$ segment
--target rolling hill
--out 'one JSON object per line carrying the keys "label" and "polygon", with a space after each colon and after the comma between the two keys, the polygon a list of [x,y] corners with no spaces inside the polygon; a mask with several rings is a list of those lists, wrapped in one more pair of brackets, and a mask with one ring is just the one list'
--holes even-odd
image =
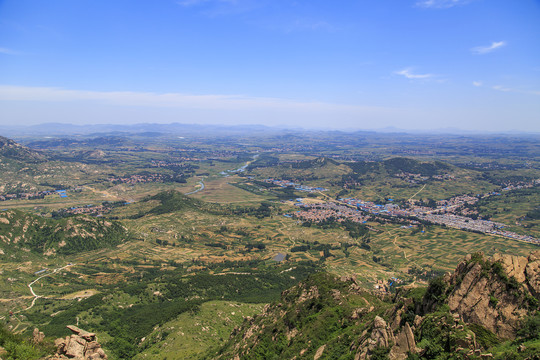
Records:
{"label": "rolling hill", "polygon": [[58,220],[47,219],[34,215],[15,210],[0,211],[0,245],[3,253],[8,254],[14,251],[21,250],[30,251],[49,256],[57,254],[66,255],[118,245],[131,237],[126,228],[116,221],[84,216],[71,217]]}
{"label": "rolling hill", "polygon": [[42,162],[47,160],[47,156],[42,153],[21,145],[10,139],[0,136],[0,160],[6,161],[7,160],[12,160],[35,163],[36,162]]}

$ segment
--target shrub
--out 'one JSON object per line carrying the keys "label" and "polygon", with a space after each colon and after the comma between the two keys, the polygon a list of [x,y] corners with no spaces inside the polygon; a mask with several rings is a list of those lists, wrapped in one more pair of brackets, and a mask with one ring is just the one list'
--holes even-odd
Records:
{"label": "shrub", "polygon": [[526,339],[540,339],[540,313],[538,310],[534,315],[527,318],[524,323],[522,328],[518,331],[518,335]]}
{"label": "shrub", "polygon": [[498,303],[498,299],[495,296],[491,295],[490,295],[489,304],[490,306],[495,307],[496,307],[497,303]]}

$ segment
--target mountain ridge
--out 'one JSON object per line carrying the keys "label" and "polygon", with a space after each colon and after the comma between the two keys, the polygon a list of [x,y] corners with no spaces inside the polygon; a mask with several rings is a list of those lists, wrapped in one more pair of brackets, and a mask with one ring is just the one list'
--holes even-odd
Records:
{"label": "mountain ridge", "polygon": [[[507,358],[512,354],[518,359],[530,359],[540,347],[540,339],[522,331],[540,319],[538,312],[538,280],[540,273],[540,251],[535,251],[525,258],[499,254],[489,259],[480,253],[469,255],[458,266],[455,272],[433,281],[427,289],[415,288],[403,288],[394,295],[373,294],[361,289],[354,277],[338,277],[325,273],[319,273],[283,293],[280,301],[267,306],[261,314],[244,320],[243,324],[232,333],[229,341],[213,359],[321,359],[451,359]],[[494,301],[494,295],[473,283],[487,285],[492,289],[505,289],[510,286],[512,292],[504,296],[495,291],[500,298]],[[486,305],[494,311],[481,317]],[[493,327],[493,319],[505,319]],[[481,304],[476,314],[475,307]]]}
{"label": "mountain ridge", "polygon": [[28,162],[42,162],[47,160],[47,157],[39,151],[33,150],[18,143],[6,137],[0,136],[0,158],[2,157],[13,160]]}

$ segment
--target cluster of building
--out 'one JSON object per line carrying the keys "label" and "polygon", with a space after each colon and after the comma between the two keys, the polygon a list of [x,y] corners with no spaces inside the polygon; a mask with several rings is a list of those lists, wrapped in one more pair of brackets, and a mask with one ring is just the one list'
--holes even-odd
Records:
{"label": "cluster of building", "polygon": [[166,174],[151,173],[153,174],[136,174],[128,176],[120,177],[111,177],[107,180],[116,184],[135,184],[139,183],[160,182],[164,182],[171,181],[171,176]]}
{"label": "cluster of building", "polygon": [[153,167],[165,167],[163,168],[170,167],[191,167],[192,165],[187,164],[184,162],[171,162],[160,160],[151,160],[150,166]]}
{"label": "cluster of building", "polygon": [[397,285],[403,284],[403,280],[393,277],[387,280],[378,280],[376,284],[374,284],[374,290],[377,292],[383,293],[387,293],[391,292],[392,287],[393,288],[395,289]]}
{"label": "cluster of building", "polygon": [[79,215],[84,214],[96,216],[101,216],[109,212],[114,208],[119,206],[123,206],[128,204],[131,202],[105,202],[99,205],[90,204],[62,209],[53,213],[54,217],[61,217],[73,215]]}
{"label": "cluster of building", "polygon": [[502,191],[507,191],[521,189],[531,188],[535,186],[540,184],[540,179],[536,179],[531,182],[527,183],[525,182],[521,182],[517,184],[506,184],[506,187],[503,188]]}
{"label": "cluster of building", "polygon": [[308,192],[327,191],[327,189],[320,187],[313,187],[296,183],[288,180],[280,180],[269,178],[270,179],[265,179],[264,182],[278,186],[283,188],[292,187],[296,190],[301,191]]}
{"label": "cluster of building", "polygon": [[505,226],[504,224],[487,220],[474,220],[468,217],[451,214],[436,214],[425,213],[416,215],[417,218],[431,223],[443,225],[453,228],[486,233],[494,233],[494,231],[501,229]]}
{"label": "cluster of building", "polygon": [[65,209],[60,210],[58,215],[78,215],[83,214],[100,215],[106,213],[110,211],[112,207],[104,205],[96,205],[88,204],[88,205],[76,207],[72,207]]}
{"label": "cluster of building", "polygon": [[404,180],[412,184],[418,184],[419,182],[423,182],[430,179],[443,180],[455,179],[455,176],[451,174],[443,174],[428,176],[424,176],[420,174],[411,173],[405,172],[401,172],[395,175],[395,176]]}
{"label": "cluster of building", "polygon": [[[7,194],[0,194],[0,201],[17,200],[27,200],[42,199],[46,196],[51,195],[57,195],[63,198],[68,197],[67,190],[44,190],[42,191],[26,192]],[[82,191],[82,188],[78,187],[76,188],[70,189],[70,191],[74,191],[78,192]]]}
{"label": "cluster of building", "polygon": [[422,176],[421,174],[417,174],[402,172],[399,173],[395,175],[395,176],[404,180],[412,184],[416,184],[420,182],[424,182],[430,178],[429,176]]}
{"label": "cluster of building", "polygon": [[4,194],[0,195],[0,201],[3,201],[19,199],[29,200],[43,198],[48,195],[50,195],[54,193],[54,191],[52,191],[46,190],[46,191],[24,192],[20,193]]}
{"label": "cluster of building", "polygon": [[[354,199],[340,199],[340,201],[355,206],[360,210],[375,215],[383,215],[402,218],[415,218],[420,220],[453,228],[464,230],[473,231],[501,236],[537,244],[540,244],[540,240],[528,235],[523,235],[504,230],[504,224],[488,220],[474,219],[445,212],[449,207],[445,207],[434,209],[412,205],[406,209],[401,208],[397,205],[391,203],[383,205],[378,205],[371,202]],[[437,215],[436,212],[443,212]]]}
{"label": "cluster of building", "polygon": [[[505,224],[483,219],[474,219],[464,215],[463,205],[473,205],[481,198],[501,194],[496,192],[489,193],[472,196],[468,195],[457,196],[450,199],[436,202],[437,208],[431,208],[409,203],[405,209],[389,200],[387,204],[377,204],[373,202],[350,198],[340,198],[338,202],[328,202],[312,204],[306,204],[299,201],[295,204],[303,209],[295,213],[294,217],[304,221],[320,222],[330,219],[340,222],[348,220],[356,222],[363,222],[367,221],[367,215],[396,217],[407,221],[411,224],[417,224],[418,220],[458,229],[496,235],[540,245],[540,239],[527,235],[518,234],[504,229]],[[321,188],[303,187],[298,184],[284,180],[267,179],[264,181],[283,187],[293,186],[299,190],[303,188],[307,191],[315,191]],[[538,179],[531,183],[516,185],[520,188],[531,187],[540,182]],[[459,210],[462,215],[455,214]],[[472,216],[476,211],[470,211]]]}
{"label": "cluster of building", "polygon": [[465,204],[475,204],[479,199],[479,198],[475,196],[465,195],[460,195],[447,200],[440,200],[436,202],[437,206],[442,208],[452,206],[461,206]]}
{"label": "cluster of building", "polygon": [[417,216],[420,220],[428,221],[432,223],[444,225],[448,227],[473,231],[500,236],[536,244],[540,244],[540,239],[527,235],[518,234],[510,231],[504,230],[505,224],[500,223],[487,220],[474,220],[467,217],[450,214],[436,215],[438,214],[423,214]]}

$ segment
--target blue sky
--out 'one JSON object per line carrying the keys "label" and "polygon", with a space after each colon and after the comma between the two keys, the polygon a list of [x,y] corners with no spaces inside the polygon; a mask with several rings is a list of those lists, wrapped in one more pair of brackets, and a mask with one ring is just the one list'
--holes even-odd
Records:
{"label": "blue sky", "polygon": [[281,126],[356,129],[376,129],[388,127],[416,130],[455,128],[467,130],[540,132],[540,0],[299,0],[0,0],[0,125],[32,124],[48,122],[103,123],[171,122],[221,124],[261,124]]}

